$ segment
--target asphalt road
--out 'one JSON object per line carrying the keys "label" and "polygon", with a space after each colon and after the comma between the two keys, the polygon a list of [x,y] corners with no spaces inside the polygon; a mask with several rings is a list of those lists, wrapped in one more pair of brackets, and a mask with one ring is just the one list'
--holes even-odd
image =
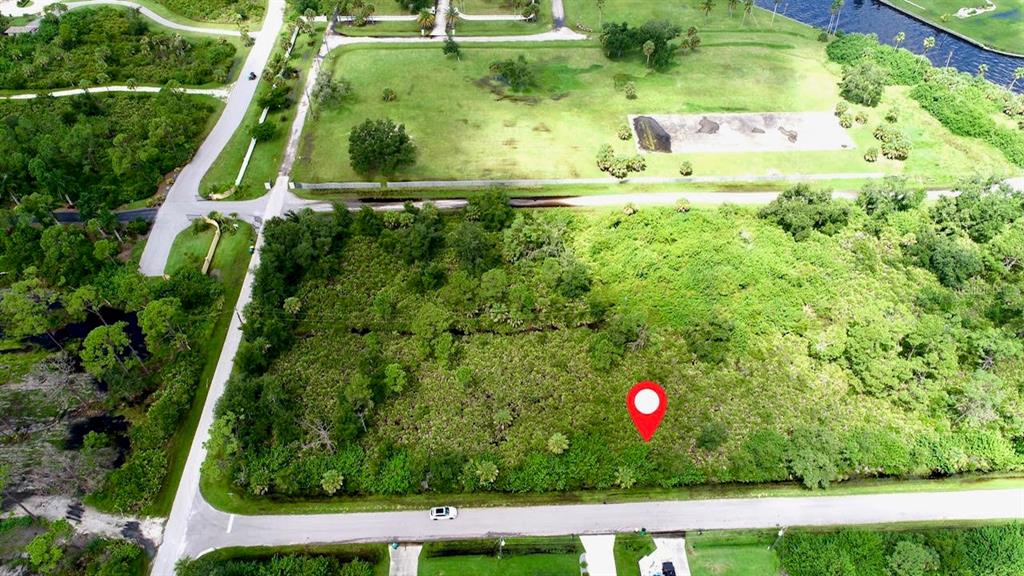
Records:
{"label": "asphalt road", "polygon": [[191,217],[201,215],[199,188],[202,179],[241,124],[258,86],[259,80],[251,81],[246,79],[251,71],[259,76],[266,65],[283,25],[285,0],[269,0],[268,6],[262,29],[257,35],[253,46],[236,82],[232,88],[225,107],[216,125],[197,151],[189,164],[185,166],[170,189],[166,200],[160,211],[141,258],[140,267],[143,274],[154,276],[162,274],[176,235],[188,227]]}
{"label": "asphalt road", "polygon": [[775,528],[781,526],[819,526],[907,522],[1024,519],[1024,489],[933,492],[811,497],[759,498],[642,502],[638,503],[461,509],[455,521],[429,521],[427,510],[402,512],[269,516],[235,516],[214,510],[203,501],[194,507],[183,552],[192,557],[213,549],[230,546],[268,546],[316,543],[399,542],[529,535],[540,536],[620,533],[644,528],[650,532],[671,532],[719,529]]}

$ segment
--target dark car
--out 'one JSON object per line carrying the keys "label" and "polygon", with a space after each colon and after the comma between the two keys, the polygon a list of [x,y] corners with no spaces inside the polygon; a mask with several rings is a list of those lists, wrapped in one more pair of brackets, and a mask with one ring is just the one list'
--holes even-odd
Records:
{"label": "dark car", "polygon": [[661,571],[663,576],[676,576],[676,572],[674,566],[672,562],[664,562],[662,565],[662,569]]}

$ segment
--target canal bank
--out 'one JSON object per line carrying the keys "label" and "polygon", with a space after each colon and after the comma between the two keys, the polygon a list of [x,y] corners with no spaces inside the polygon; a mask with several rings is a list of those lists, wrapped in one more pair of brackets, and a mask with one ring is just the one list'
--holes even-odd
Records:
{"label": "canal bank", "polygon": [[[838,30],[852,33],[876,34],[881,42],[893,45],[896,35],[902,32],[906,37],[901,46],[916,53],[925,55],[935,66],[950,66],[967,73],[976,74],[980,65],[985,64],[988,68],[987,78],[995,84],[1007,86],[1012,82],[1014,70],[1024,66],[1024,58],[999,53],[988,50],[975,43],[943,30],[878,0],[848,0],[838,14],[839,21]],[[824,0],[782,0],[778,5],[778,14],[822,30],[827,27],[832,17],[830,10],[831,3]],[[775,8],[774,0],[754,0],[758,6],[770,12]],[[935,46],[925,53],[924,40],[930,37],[935,39]],[[1024,92],[1024,86],[1019,82],[1015,92]]]}

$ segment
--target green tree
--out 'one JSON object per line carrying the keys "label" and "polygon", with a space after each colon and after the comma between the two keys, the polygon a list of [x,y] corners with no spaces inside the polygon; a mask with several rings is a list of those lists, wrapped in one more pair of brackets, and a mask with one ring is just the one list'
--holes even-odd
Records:
{"label": "green tree", "polygon": [[0,300],[0,319],[8,336],[18,339],[45,334],[60,348],[62,347],[55,337],[54,332],[59,325],[58,312],[51,309],[51,305],[56,302],[57,294],[44,288],[40,280],[34,276],[34,269],[29,268],[26,272],[26,278],[11,285]]}
{"label": "green tree", "polygon": [[547,444],[548,451],[556,455],[564,453],[569,447],[569,440],[565,435],[559,432],[556,432],[549,437]]}
{"label": "green tree", "polygon": [[849,101],[871,107],[877,106],[881,100],[888,78],[887,74],[878,64],[870,60],[865,60],[844,69],[843,77],[839,85],[841,96]]}
{"label": "green tree", "polygon": [[397,363],[392,363],[385,366],[384,377],[385,386],[388,392],[396,395],[402,392],[408,381],[408,377],[403,367]]}
{"label": "green tree", "polygon": [[337,469],[329,469],[323,473],[321,480],[321,487],[327,495],[334,495],[343,487],[344,477]]}
{"label": "green tree", "polygon": [[645,57],[647,66],[650,67],[651,62],[651,58],[654,54],[656,49],[655,43],[651,40],[647,40],[647,41],[643,43],[642,50]]}
{"label": "green tree", "polygon": [[934,48],[936,44],[936,41],[934,37],[928,36],[923,41],[924,55],[927,56],[928,51]]}
{"label": "green tree", "polygon": [[137,358],[128,354],[131,350],[130,341],[125,329],[127,325],[124,321],[111,325],[94,328],[85,338],[80,353],[84,368],[90,374],[99,379],[104,380],[110,377],[115,368],[120,369],[123,374],[127,375],[139,362]]}
{"label": "green tree", "polygon": [[138,314],[139,324],[144,333],[147,346],[154,351],[172,348],[177,350],[191,349],[185,328],[187,320],[179,300],[173,297],[167,297],[152,301]]}
{"label": "green tree", "polygon": [[863,187],[857,198],[856,203],[863,208],[868,215],[883,217],[893,212],[904,212],[920,206],[926,196],[923,188],[909,186],[906,178],[895,176],[890,176],[882,179],[871,181]]}
{"label": "green tree", "polygon": [[897,49],[900,44],[904,42],[906,38],[905,32],[901,31],[895,35],[894,40],[894,45]]}
{"label": "green tree", "polygon": [[349,149],[350,161],[354,170],[362,174],[371,175],[378,173],[389,176],[400,168],[414,164],[416,155],[416,148],[412,140],[406,132],[404,125],[396,124],[388,119],[367,120],[352,129],[349,138]]}
{"label": "green tree", "polygon": [[497,478],[499,473],[497,466],[493,462],[486,460],[476,462],[475,467],[475,474],[480,485],[485,486],[489,486],[493,485]]}
{"label": "green tree", "polygon": [[708,19],[710,14],[710,12],[714,9],[715,5],[714,0],[701,0],[700,5],[700,10],[704,13],[706,23]]}
{"label": "green tree", "polygon": [[940,568],[939,556],[934,550],[924,545],[907,540],[901,540],[896,545],[889,559],[889,576],[925,576]]}
{"label": "green tree", "polygon": [[256,124],[250,128],[249,133],[250,137],[258,142],[263,142],[273,139],[278,133],[277,125],[273,122],[265,122]]}
{"label": "green tree", "polygon": [[459,44],[455,41],[451,35],[448,35],[444,42],[442,50],[445,56],[454,56],[457,60],[461,61],[461,50]]}
{"label": "green tree", "polygon": [[785,191],[774,201],[759,211],[758,217],[774,222],[792,235],[798,241],[806,239],[815,229],[827,235],[835,234],[846,225],[849,215],[849,207],[833,201],[831,190],[814,190],[804,184],[800,184]]}
{"label": "green tree", "polygon": [[1014,70],[1011,81],[1007,89],[1011,91],[1014,89],[1016,83],[1024,78],[1024,67],[1018,67]]}
{"label": "green tree", "polygon": [[93,246],[82,228],[70,226],[50,226],[44,230],[40,242],[40,248],[43,252],[43,261],[40,270],[43,276],[54,286],[77,286],[83,283],[84,279],[96,269]]}
{"label": "green tree", "polygon": [[34,570],[44,575],[57,574],[65,555],[65,547],[69,542],[74,532],[72,526],[67,520],[62,519],[54,522],[48,527],[47,531],[34,538],[25,548],[30,563]]}

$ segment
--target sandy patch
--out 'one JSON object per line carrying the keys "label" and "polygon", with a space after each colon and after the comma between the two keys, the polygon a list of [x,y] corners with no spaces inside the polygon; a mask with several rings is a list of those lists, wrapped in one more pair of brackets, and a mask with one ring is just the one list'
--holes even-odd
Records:
{"label": "sandy patch", "polygon": [[633,129],[639,151],[643,153],[657,150],[644,144],[651,139],[640,138],[637,127],[653,120],[671,139],[670,148],[671,153],[807,151],[852,149],[856,146],[832,112],[806,112],[802,113],[747,113],[629,116],[630,124]]}

